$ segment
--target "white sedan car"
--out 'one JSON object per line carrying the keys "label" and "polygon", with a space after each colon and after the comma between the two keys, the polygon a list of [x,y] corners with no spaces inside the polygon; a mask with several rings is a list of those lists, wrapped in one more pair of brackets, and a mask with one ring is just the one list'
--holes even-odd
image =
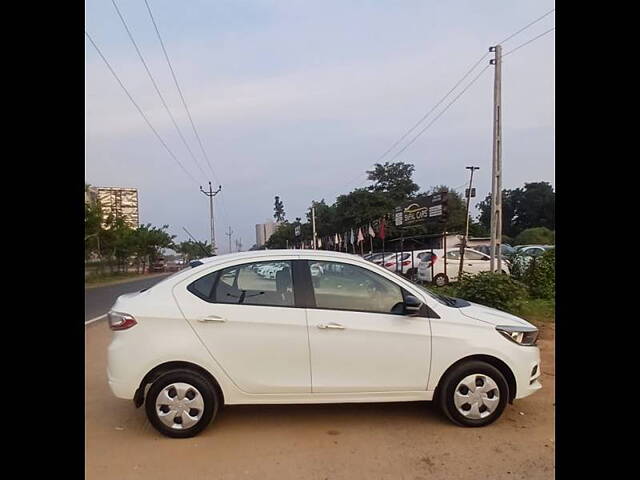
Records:
{"label": "white sedan car", "polygon": [[[417,277],[419,281],[432,282],[438,286],[443,286],[453,281],[457,281],[460,267],[460,250],[456,248],[447,251],[446,258],[444,255],[444,250],[433,250],[433,257],[429,254],[423,256],[418,266],[418,272]],[[465,251],[463,262],[463,273],[474,274],[485,271],[490,271],[490,257],[481,252],[468,248]],[[502,266],[502,272],[506,274],[510,274],[509,266],[507,261],[503,259]],[[446,259],[446,272],[445,269],[445,257]]]}
{"label": "white sedan car", "polygon": [[[119,398],[132,400],[137,407],[144,406],[151,425],[169,437],[191,437],[204,429],[223,405],[423,401],[435,400],[447,417],[459,425],[478,427],[498,420],[507,404],[540,390],[540,353],[536,345],[538,330],[528,322],[507,313],[461,300],[430,293],[392,272],[352,255],[327,251],[271,250],[238,253],[213,257],[178,272],[145,290],[120,296],[107,316],[113,337],[108,349],[108,382],[113,393]],[[282,266],[271,281],[256,272],[255,264]]]}

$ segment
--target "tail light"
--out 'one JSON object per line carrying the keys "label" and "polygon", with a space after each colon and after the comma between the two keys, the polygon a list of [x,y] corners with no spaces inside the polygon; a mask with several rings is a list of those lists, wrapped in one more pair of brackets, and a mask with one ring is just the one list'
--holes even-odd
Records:
{"label": "tail light", "polygon": [[117,312],[113,311],[109,311],[107,315],[109,324],[111,330],[116,331],[125,330],[135,326],[137,322],[134,317],[126,313]]}
{"label": "tail light", "polygon": [[403,262],[402,263],[403,266],[407,266],[411,264],[411,261],[408,260]]}
{"label": "tail light", "polygon": [[395,262],[389,262],[384,265],[386,267],[391,267],[395,265]]}

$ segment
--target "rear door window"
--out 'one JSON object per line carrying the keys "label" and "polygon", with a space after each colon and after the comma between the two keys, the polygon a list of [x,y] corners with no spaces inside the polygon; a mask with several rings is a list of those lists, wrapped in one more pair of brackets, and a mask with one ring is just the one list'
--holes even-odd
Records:
{"label": "rear door window", "polygon": [[271,262],[257,262],[225,268],[220,272],[219,280],[214,288],[213,301],[217,303],[274,306],[295,306],[292,275],[292,266],[290,261],[273,261]]}

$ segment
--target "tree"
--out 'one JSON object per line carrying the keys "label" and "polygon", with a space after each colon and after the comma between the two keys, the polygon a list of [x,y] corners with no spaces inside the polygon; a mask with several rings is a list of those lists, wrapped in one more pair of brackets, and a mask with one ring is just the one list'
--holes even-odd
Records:
{"label": "tree", "polygon": [[274,212],[275,210],[274,217],[277,222],[281,222],[285,220],[285,214],[283,202],[281,201],[279,196],[275,196]]}
{"label": "tree", "polygon": [[[555,194],[551,185],[547,182],[525,183],[524,187],[511,190],[503,190],[502,201],[503,233],[511,237],[515,237],[524,230],[535,227],[545,227],[551,230],[555,230]],[[490,230],[491,208],[491,193],[485,199],[477,205],[481,212],[479,218],[480,223]]]}
{"label": "tree", "polygon": [[101,225],[102,219],[102,211],[99,203],[92,205],[85,203],[85,223],[84,221],[85,229],[85,258],[88,259],[93,252],[100,256],[100,240],[99,236],[102,229]]}
{"label": "tree", "polygon": [[419,190],[419,186],[413,182],[412,177],[415,167],[411,164],[407,164],[403,162],[397,162],[393,163],[385,162],[384,165],[377,163],[374,165],[374,169],[366,172],[370,181],[375,183],[367,188],[372,192],[382,192],[387,193],[393,202],[398,203],[410,198]]}
{"label": "tree", "polygon": [[206,241],[202,242],[195,242],[190,240],[175,244],[174,250],[184,256],[186,261],[189,262],[195,259],[212,256],[212,251],[211,244],[207,243]]}

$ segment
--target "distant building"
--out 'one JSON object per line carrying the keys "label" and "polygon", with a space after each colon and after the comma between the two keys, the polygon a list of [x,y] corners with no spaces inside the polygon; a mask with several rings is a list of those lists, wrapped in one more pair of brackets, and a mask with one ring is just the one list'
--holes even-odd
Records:
{"label": "distant building", "polygon": [[[137,189],[133,188],[117,187],[96,187],[97,194],[97,198],[102,209],[103,217],[103,227],[107,218],[112,214],[116,218],[120,218],[124,219],[125,223],[132,228],[138,228],[139,224],[138,195]],[[87,197],[85,193],[85,202]]]}
{"label": "distant building", "polygon": [[256,224],[256,246],[258,249],[263,246],[264,246],[271,236],[276,230],[278,226],[277,222],[270,221],[265,222],[267,223],[260,224]]}
{"label": "distant building", "polygon": [[88,187],[85,192],[85,204],[90,204],[88,205],[93,206],[97,203],[98,193],[97,188],[93,187]]}

